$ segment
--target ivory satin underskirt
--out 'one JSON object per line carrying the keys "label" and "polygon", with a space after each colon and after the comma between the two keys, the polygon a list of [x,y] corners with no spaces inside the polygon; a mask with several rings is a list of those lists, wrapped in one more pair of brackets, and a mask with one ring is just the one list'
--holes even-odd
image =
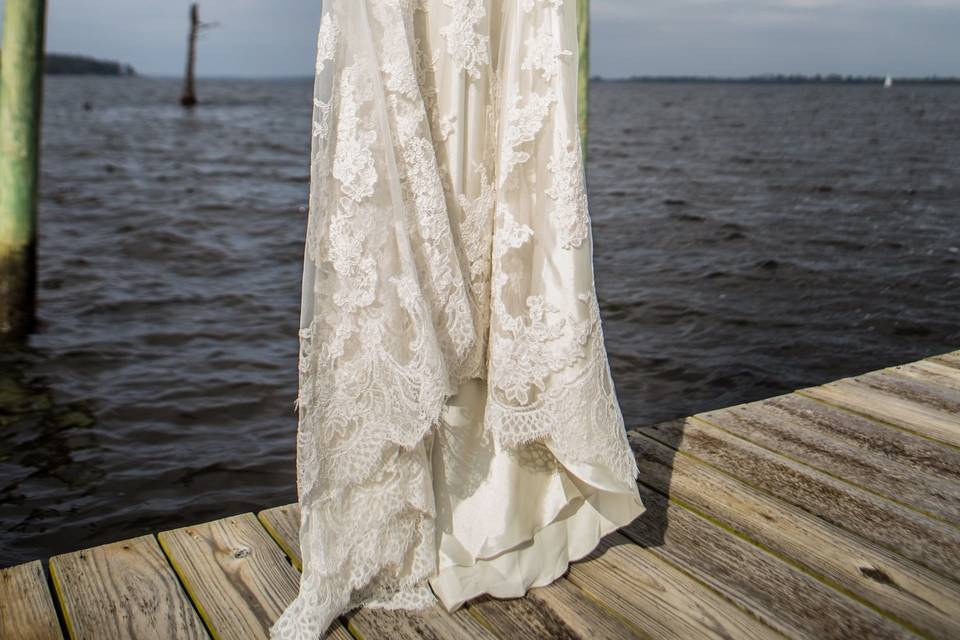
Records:
{"label": "ivory satin underskirt", "polygon": [[590,554],[602,537],[631,522],[645,510],[635,485],[627,489],[603,466],[565,462],[548,442],[530,444],[507,450],[483,435],[483,407],[486,390],[482,380],[472,380],[462,385],[459,393],[448,401],[440,429],[429,444],[438,512],[437,521],[439,559],[437,576],[430,580],[431,589],[450,612],[481,593],[503,598],[522,597],[529,588],[546,585],[564,574],[569,563]]}

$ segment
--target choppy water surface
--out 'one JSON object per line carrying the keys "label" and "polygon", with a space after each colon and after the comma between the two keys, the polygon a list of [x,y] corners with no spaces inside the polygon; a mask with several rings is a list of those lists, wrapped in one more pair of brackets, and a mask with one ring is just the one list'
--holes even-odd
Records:
{"label": "choppy water surface", "polygon": [[[0,354],[0,566],[117,539],[295,501],[296,337],[308,177],[310,81],[202,81],[202,106],[190,113],[177,107],[178,82],[160,78],[47,78],[42,151],[40,329],[25,350]],[[600,84],[593,88],[589,170],[598,288],[618,393],[628,424],[649,423],[747,401],[960,347],[960,88],[895,87]]]}

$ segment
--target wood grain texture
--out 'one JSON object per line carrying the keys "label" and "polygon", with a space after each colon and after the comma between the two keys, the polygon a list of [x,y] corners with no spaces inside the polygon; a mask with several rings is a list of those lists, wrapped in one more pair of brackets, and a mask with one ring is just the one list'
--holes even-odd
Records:
{"label": "wood grain texture", "polygon": [[891,367],[885,370],[894,375],[902,376],[925,382],[932,385],[937,385],[960,392],[960,369],[941,364],[933,360],[924,360],[913,363]]}
{"label": "wood grain texture", "polygon": [[[933,517],[960,525],[960,465],[945,470],[947,460],[960,463],[960,450],[945,449],[933,443],[865,418],[795,395],[698,414],[697,418],[746,440],[784,455]],[[904,449],[914,450],[915,456],[903,456]]]}
{"label": "wood grain texture", "polygon": [[680,443],[676,448],[757,489],[889,550],[910,559],[954,580],[960,579],[960,556],[955,552],[960,546],[960,530],[953,526],[930,518],[767,450],[709,425],[694,417],[635,429],[639,433],[649,436],[663,443]]}
{"label": "wood grain texture", "polygon": [[788,637],[794,638],[843,640],[851,637],[901,639],[918,637],[904,626],[850,598],[807,573],[728,531],[716,526],[693,512],[668,501],[665,497],[645,487],[640,491],[648,507],[666,512],[669,524],[663,536],[651,532],[638,522],[622,531],[626,536],[706,583]]}
{"label": "wood grain texture", "polygon": [[956,351],[950,353],[933,356],[926,359],[926,360],[960,369],[960,351]]}
{"label": "wood grain texture", "polygon": [[58,640],[63,638],[51,595],[48,589],[41,561],[36,560],[7,568],[0,569],[0,638],[12,640]]}
{"label": "wood grain texture", "polygon": [[[818,445],[830,449],[838,442],[867,451],[863,455],[875,463],[890,461],[901,467],[954,484],[960,485],[960,451],[862,416],[795,394],[790,394],[753,404],[759,412],[774,412],[788,423],[782,428],[801,432],[796,438],[811,442],[810,448],[815,450]],[[912,483],[912,473],[908,473],[902,479]]]}
{"label": "wood grain texture", "polygon": [[293,503],[261,511],[257,515],[258,519],[277,544],[281,547],[298,571],[302,571],[302,561],[298,542],[299,536],[300,512],[298,503]]}
{"label": "wood grain texture", "polygon": [[248,513],[215,521],[158,533],[159,541],[212,634],[219,639],[267,639],[269,627],[297,594],[300,575],[287,561],[284,553],[267,533],[253,514]]}
{"label": "wood grain texture", "polygon": [[487,596],[475,599],[468,604],[469,610],[486,621],[486,625],[502,638],[548,638],[562,640],[617,640],[640,639],[647,640],[651,638],[591,597],[563,576],[549,585],[531,589],[524,598],[500,599]]}
{"label": "wood grain texture", "polygon": [[188,640],[209,638],[200,617],[192,605],[154,537],[149,534],[139,537],[52,557],[49,562],[51,575],[71,638],[78,640],[166,640],[173,638]]}
{"label": "wood grain texture", "polygon": [[[741,536],[791,561],[811,574],[851,594],[915,628],[927,630],[934,637],[960,637],[960,585],[898,555],[849,533],[793,506],[771,497],[684,454],[676,455],[665,446],[645,436],[630,432],[631,445],[642,467],[644,481]],[[667,537],[674,522],[668,519]],[[632,526],[643,526],[642,518]],[[652,505],[647,512],[657,513]]]}
{"label": "wood grain texture", "polygon": [[690,576],[658,557],[648,549],[643,549],[618,532],[604,538],[598,548],[586,560],[571,564],[568,576],[572,582],[650,636],[663,640],[674,639],[680,640],[716,638],[782,638],[779,633]]}
{"label": "wood grain texture", "polygon": [[953,415],[960,413],[960,391],[923,380],[919,380],[908,377],[896,375],[888,371],[881,370],[858,376],[856,380],[870,387],[894,396],[898,396],[919,404]]}
{"label": "wood grain texture", "polygon": [[497,638],[490,629],[483,626],[479,620],[462,608],[450,614],[439,605],[422,611],[391,610],[363,607],[355,610],[346,616],[347,626],[351,633],[364,640],[466,640],[470,639],[493,640]]}
{"label": "wood grain texture", "polygon": [[858,379],[850,378],[815,387],[800,389],[796,393],[875,419],[882,421],[949,446],[960,447],[960,415],[918,402],[915,398],[907,398],[875,388]]}

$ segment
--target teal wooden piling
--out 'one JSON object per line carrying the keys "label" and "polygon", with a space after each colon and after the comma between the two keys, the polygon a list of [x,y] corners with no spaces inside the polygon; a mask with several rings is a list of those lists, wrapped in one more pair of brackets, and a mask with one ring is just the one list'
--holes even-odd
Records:
{"label": "teal wooden piling", "polygon": [[36,292],[37,227],[36,223],[46,4],[46,0],[5,0],[5,6],[0,65],[0,338],[20,338],[30,332],[34,324]]}

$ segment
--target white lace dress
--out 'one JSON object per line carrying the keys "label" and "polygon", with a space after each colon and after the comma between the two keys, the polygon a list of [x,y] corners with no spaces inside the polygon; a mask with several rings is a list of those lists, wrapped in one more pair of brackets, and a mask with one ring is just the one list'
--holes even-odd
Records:
{"label": "white lace dress", "polygon": [[418,608],[439,601],[450,610],[482,592],[509,598],[560,577],[571,561],[590,553],[601,537],[643,512],[635,481],[637,468],[629,448],[606,357],[593,277],[592,244],[577,123],[576,0],[325,0],[318,40],[309,211],[303,281],[297,457],[302,573],[299,594],[270,630],[273,639],[316,640],[336,615],[357,606]]}

